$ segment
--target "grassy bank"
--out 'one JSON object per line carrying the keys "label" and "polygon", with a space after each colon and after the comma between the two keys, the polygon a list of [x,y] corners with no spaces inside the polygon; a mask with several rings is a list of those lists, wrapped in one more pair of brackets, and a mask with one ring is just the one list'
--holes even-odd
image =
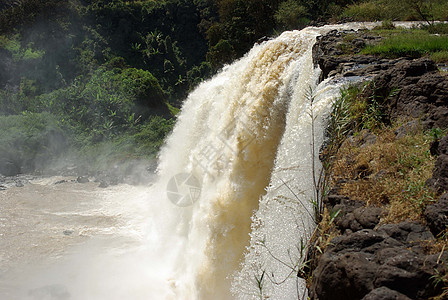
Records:
{"label": "grassy bank", "polygon": [[[392,119],[387,112],[387,99],[376,96],[372,82],[345,87],[341,92],[341,97],[335,101],[328,130],[330,140],[323,153],[325,170],[329,178],[328,187],[337,187],[337,194],[359,202],[366,206],[381,207],[383,211],[378,225],[395,224],[405,221],[415,221],[421,224],[426,224],[424,213],[427,206],[436,202],[440,196],[425,184],[432,177],[437,154],[431,152],[431,146],[448,132],[447,128],[433,128],[425,131],[417,119]],[[341,235],[335,221],[341,211],[328,211],[324,208],[313,242],[315,257],[308,263],[315,266],[318,258],[331,243],[331,239]],[[419,241],[425,253],[441,255],[448,246],[447,229],[430,241]],[[443,286],[441,294],[431,299],[444,299],[448,294],[448,275],[439,274],[431,277],[431,284]],[[307,283],[311,285],[311,277]]]}
{"label": "grassy bank", "polygon": [[[344,141],[341,146],[335,153],[330,171],[332,175],[332,186],[340,182],[347,182],[341,185],[341,194],[356,200],[366,201],[367,205],[380,205],[386,208],[387,212],[381,222],[390,223],[397,223],[408,219],[423,221],[422,214],[426,206],[436,200],[436,194],[425,186],[426,179],[431,179],[435,158],[430,152],[430,145],[446,133],[446,129],[435,128],[424,132],[418,121],[413,122],[413,127],[409,134],[397,136],[396,132],[405,124],[407,120],[391,121],[386,114],[386,108],[378,101],[371,101],[365,91],[364,87],[352,86],[342,92],[342,96],[335,105],[344,107],[338,113],[343,114],[346,121],[342,122],[336,122],[340,127],[352,133],[352,137]],[[357,143],[356,140],[367,134],[374,134],[376,138],[374,143],[370,144]]]}
{"label": "grassy bank", "polygon": [[398,29],[390,29],[386,30],[380,29],[372,31],[384,38],[377,44],[373,45],[369,45],[361,51],[361,54],[365,54],[376,55],[389,58],[407,57],[414,58],[418,58],[424,56],[428,56],[436,62],[444,62],[448,61],[448,36],[446,32],[448,32],[448,24],[440,24],[435,27],[424,26],[420,29],[412,29],[408,30]]}

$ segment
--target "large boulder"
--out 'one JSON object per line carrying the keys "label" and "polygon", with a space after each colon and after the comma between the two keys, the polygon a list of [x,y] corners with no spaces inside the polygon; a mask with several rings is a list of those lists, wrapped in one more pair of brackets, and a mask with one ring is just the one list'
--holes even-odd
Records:
{"label": "large boulder", "polygon": [[445,230],[448,226],[448,192],[441,196],[441,197],[437,203],[427,206],[424,215],[428,225],[431,231],[434,235],[438,235]]}
{"label": "large boulder", "polygon": [[394,119],[407,118],[421,118],[423,126],[426,129],[435,127],[444,128],[448,127],[448,77],[441,75],[438,71],[437,66],[433,61],[426,58],[412,60],[405,60],[401,61],[394,66],[381,72],[372,79],[374,83],[371,88],[373,94],[383,99],[385,99],[389,115]]}
{"label": "large boulder", "polygon": [[363,298],[361,299],[364,300],[411,300],[410,298],[396,291],[383,286],[384,287],[377,288],[373,290]]}
{"label": "large boulder", "polygon": [[441,265],[437,263],[438,255],[429,255],[424,252],[417,241],[434,239],[433,235],[423,226],[417,223],[409,222],[405,222],[398,224],[390,224],[382,226],[374,230],[370,229],[363,229],[356,232],[348,232],[332,240],[330,245],[318,261],[317,266],[313,273],[313,279],[310,291],[311,299],[327,300],[388,299],[426,299],[440,292],[440,287],[436,287],[432,284],[431,277],[435,275],[437,271],[441,271]]}
{"label": "large boulder", "polygon": [[448,191],[448,135],[442,138],[439,143],[437,151],[436,151],[438,155],[433,172],[433,176],[425,183],[432,189],[440,194]]}

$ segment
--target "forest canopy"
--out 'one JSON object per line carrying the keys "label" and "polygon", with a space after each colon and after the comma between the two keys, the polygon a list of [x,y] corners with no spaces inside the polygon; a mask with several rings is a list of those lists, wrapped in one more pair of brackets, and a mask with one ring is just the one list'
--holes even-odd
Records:
{"label": "forest canopy", "polygon": [[[326,22],[387,19],[424,20],[430,23],[435,19],[448,20],[448,3],[441,0],[372,0],[368,1],[328,0],[135,0],[5,0],[0,3],[0,119],[6,131],[21,126],[33,115],[36,120],[47,118],[51,127],[64,137],[63,147],[82,149],[100,143],[129,143],[135,157],[154,157],[174,122],[174,115],[190,91],[225,65],[242,56],[257,42],[279,34],[284,30],[297,29]],[[21,143],[17,142],[22,158],[35,154]],[[7,133],[0,142],[14,143],[14,138]],[[31,130],[33,136],[42,136],[45,132]],[[161,130],[154,128],[155,121],[160,122]],[[152,130],[163,134],[153,134]]]}

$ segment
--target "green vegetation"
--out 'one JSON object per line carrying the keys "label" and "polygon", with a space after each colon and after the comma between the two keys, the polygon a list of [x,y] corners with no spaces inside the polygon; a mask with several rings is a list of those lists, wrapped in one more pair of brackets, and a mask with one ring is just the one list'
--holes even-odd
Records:
{"label": "green vegetation", "polygon": [[387,36],[379,44],[368,46],[362,50],[361,54],[370,54],[393,58],[402,57],[404,56],[416,58],[427,55],[429,55],[436,61],[443,61],[448,55],[448,35],[433,35],[424,30],[397,30],[380,31],[380,34]]}
{"label": "green vegetation", "polygon": [[[3,159],[27,171],[43,168],[35,163],[56,160],[58,156],[70,154],[91,162],[89,168],[129,158],[154,158],[162,143],[174,124],[173,118],[181,101],[189,90],[211,74],[210,64],[205,61],[207,43],[198,27],[198,7],[190,1],[84,1],[58,0],[46,1],[25,0],[7,6],[0,13],[0,116],[4,132],[0,137]],[[53,144],[58,149],[51,149],[54,138],[47,132],[56,132],[65,142]],[[28,121],[32,117],[36,119],[35,123]]]}
{"label": "green vegetation", "polygon": [[[425,207],[437,199],[436,194],[425,186],[426,180],[432,177],[435,160],[429,150],[431,143],[446,134],[446,130],[435,128],[425,132],[418,125],[413,133],[400,138],[396,138],[394,131],[409,120],[393,122],[386,113],[386,108],[383,101],[385,97],[377,97],[373,82],[363,85],[349,86],[341,91],[341,97],[335,101],[328,131],[330,141],[324,153],[327,159],[328,170],[332,175],[333,185],[337,182],[346,182],[341,185],[340,193],[354,199],[366,201],[368,205],[380,205],[386,208],[386,212],[382,218],[380,223],[398,223],[405,220],[418,220],[424,223],[423,214]],[[372,133],[376,134],[376,142],[371,144],[365,144],[357,142],[367,135]],[[354,136],[347,140],[348,135]]]}
{"label": "green vegetation", "polygon": [[31,171],[35,168],[41,168],[43,163],[51,158],[60,154],[68,148],[68,137],[63,129],[59,126],[56,117],[48,113],[23,113],[22,115],[0,116],[0,128],[3,128],[0,132],[0,151],[1,155],[0,162],[8,161],[16,166],[25,168],[23,171]]}
{"label": "green vegetation", "polygon": [[[327,133],[329,140],[324,152],[324,165],[331,178],[331,187],[338,186],[338,194],[349,197],[354,200],[365,201],[367,206],[378,206],[385,209],[379,224],[399,223],[406,220],[413,220],[425,224],[424,212],[426,207],[437,200],[437,195],[426,186],[426,181],[431,178],[436,158],[431,155],[430,150],[431,143],[438,140],[447,133],[446,129],[434,128],[425,132],[417,122],[411,134],[397,137],[395,131],[410,120],[390,120],[384,102],[389,96],[379,97],[374,82],[361,85],[352,85],[341,90],[341,95],[334,103]],[[332,221],[339,211],[324,211],[312,242],[315,252],[310,264],[314,264],[333,238],[341,234]],[[435,241],[421,242],[428,253],[443,253],[448,245],[446,230],[441,236],[437,236]],[[430,299],[446,299],[448,277],[443,274],[433,278],[436,283],[444,285],[442,295]],[[375,134],[375,142],[369,143],[364,138]],[[307,277],[307,284],[311,285],[311,279]]]}
{"label": "green vegetation", "polygon": [[385,0],[371,0],[369,1],[355,1],[345,8],[344,12],[342,14],[341,18],[349,18],[355,21],[367,21],[390,20],[400,20],[411,21],[422,20],[431,23],[435,20],[448,20],[448,3],[443,0],[401,0],[397,1]]}
{"label": "green vegetation", "polygon": [[[246,53],[259,38],[275,34],[280,30],[302,27],[324,11],[324,2],[265,0],[261,1],[221,0],[146,0],[142,1],[104,0],[87,1],[63,0],[25,0],[21,1],[6,1],[0,8],[0,117],[5,120],[17,120],[14,127],[4,126],[8,132],[16,130],[31,132],[29,138],[40,136],[45,141],[47,127],[37,127],[31,131],[24,123],[30,115],[49,118],[48,127],[61,133],[66,141],[60,151],[46,157],[54,159],[66,150],[93,161],[100,159],[100,148],[111,161],[128,158],[150,158],[154,156],[173,124],[173,119],[188,92],[223,66]],[[18,147],[17,151],[9,150],[8,160],[33,169],[34,150],[46,152],[40,146],[14,142],[6,135],[0,137],[0,144]]]}
{"label": "green vegetation", "polygon": [[[435,19],[444,20],[448,18],[447,1],[431,0],[427,1],[413,0],[392,1],[388,0],[355,1],[253,0],[127,0],[96,0],[92,1],[58,0],[26,0],[18,1],[6,0],[0,7],[0,117],[23,119],[25,115],[48,116],[52,128],[61,132],[66,139],[66,150],[93,153],[96,146],[105,145],[118,151],[116,157],[153,157],[174,122],[173,120],[188,92],[223,66],[240,57],[262,38],[279,34],[282,30],[299,29],[315,21],[337,20],[416,19],[428,21],[420,34],[396,36],[385,40],[383,45],[366,49],[364,53],[373,53],[386,56],[401,55],[419,56],[430,54],[435,61],[447,61],[447,25],[433,23]],[[25,145],[20,144],[17,156],[27,161],[26,153],[33,158],[32,152],[19,150]],[[3,136],[0,142],[5,145],[11,141]],[[47,134],[39,129],[32,135]],[[442,34],[438,38],[425,32]],[[15,127],[25,126],[20,121]]]}
{"label": "green vegetation", "polygon": [[306,7],[302,5],[298,2],[293,0],[288,0],[281,3],[278,10],[275,15],[275,20],[287,30],[293,29],[300,28],[307,25],[311,21],[307,18],[308,14]]}

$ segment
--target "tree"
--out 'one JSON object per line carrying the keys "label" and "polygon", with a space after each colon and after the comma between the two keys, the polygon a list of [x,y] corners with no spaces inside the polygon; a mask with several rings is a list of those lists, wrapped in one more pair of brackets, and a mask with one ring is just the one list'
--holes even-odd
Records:
{"label": "tree", "polygon": [[305,27],[309,23],[308,14],[307,8],[302,5],[296,0],[288,0],[281,3],[275,15],[275,19],[280,26],[284,29],[288,30],[293,29],[299,29]]}

